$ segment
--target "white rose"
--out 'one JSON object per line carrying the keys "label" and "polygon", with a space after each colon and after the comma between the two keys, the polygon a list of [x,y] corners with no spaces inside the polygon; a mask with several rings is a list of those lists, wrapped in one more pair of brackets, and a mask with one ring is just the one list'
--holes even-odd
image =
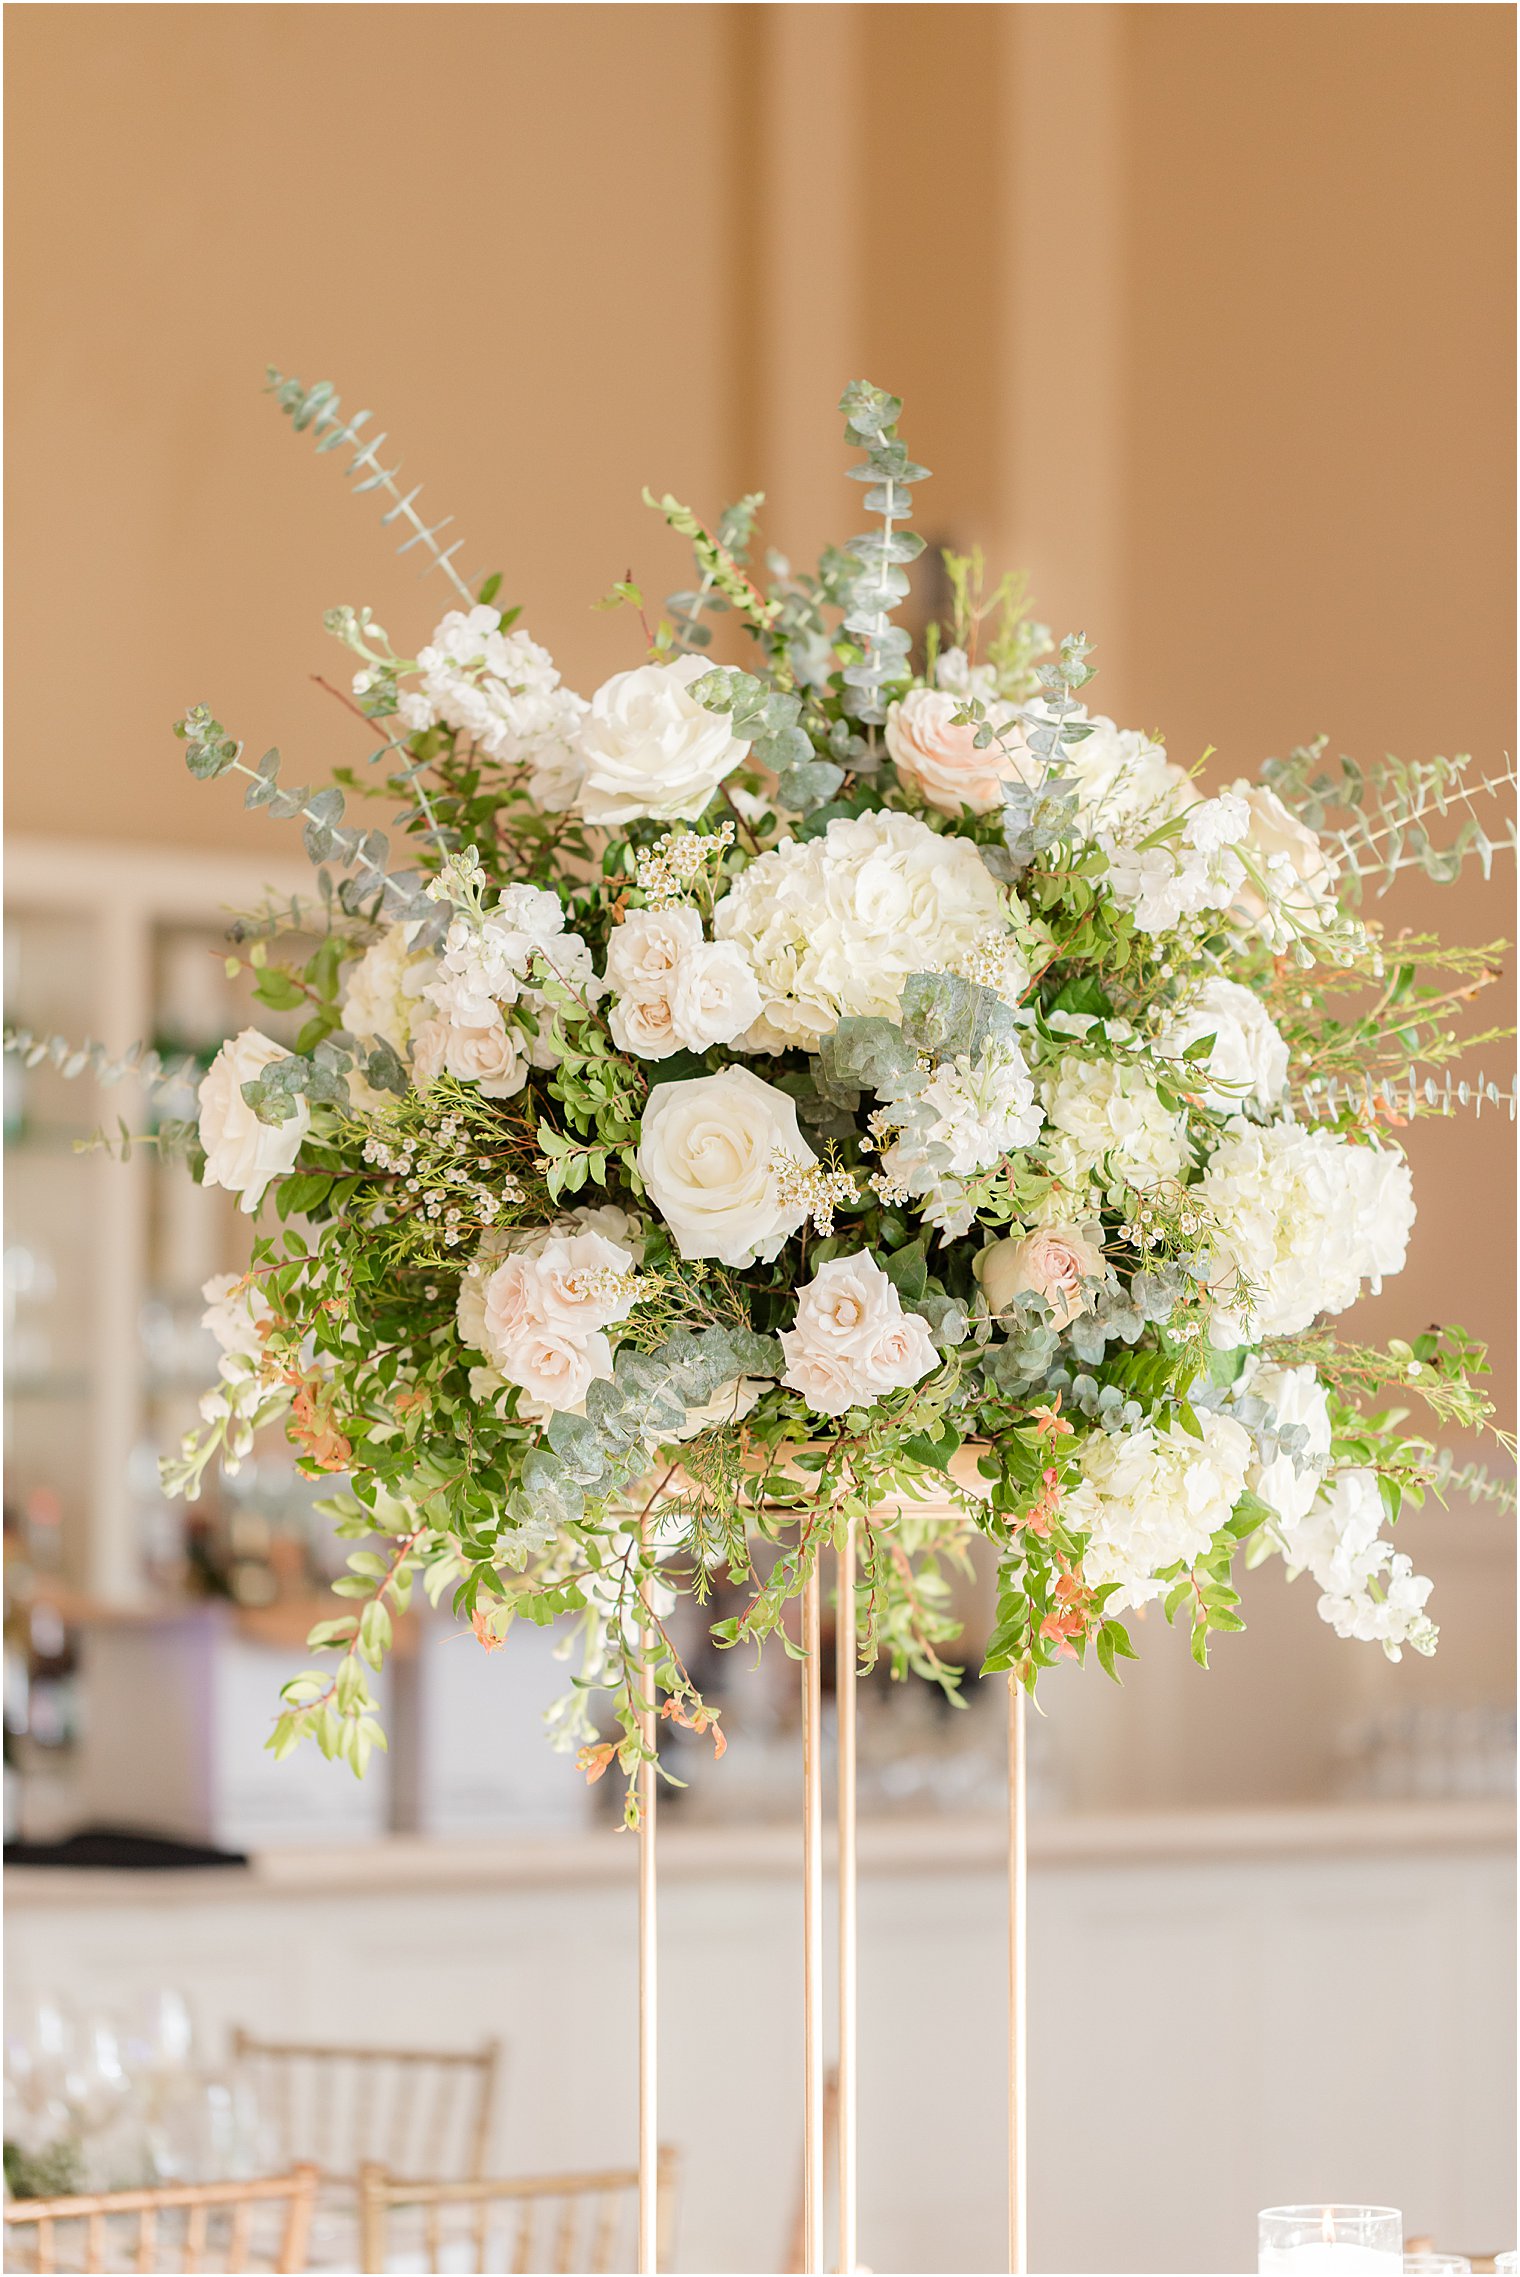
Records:
{"label": "white rose", "polygon": [[494,1024],[460,1026],[440,1017],[420,1024],[413,1042],[413,1066],[419,1085],[426,1086],[444,1072],[458,1080],[476,1083],[484,1097],[502,1099],[514,1096],[526,1084],[529,1064],[520,1047],[518,1037],[506,1027],[498,1013]]}
{"label": "white rose", "polygon": [[1235,1114],[1248,1100],[1267,1110],[1278,1104],[1286,1087],[1289,1068],[1289,1046],[1254,993],[1236,982],[1210,977],[1184,1006],[1169,1014],[1156,1041],[1160,1056],[1181,1061],[1189,1046],[1212,1034],[1214,1043],[1205,1060],[1191,1062],[1181,1071],[1184,1088],[1196,1087],[1203,1105],[1221,1114]]}
{"label": "white rose", "polygon": [[310,1109],[304,1096],[294,1095],[294,1114],[278,1124],[264,1124],[244,1099],[240,1088],[272,1063],[289,1057],[285,1048],[251,1027],[222,1045],[199,1087],[199,1138],[207,1156],[201,1183],[225,1188],[239,1195],[244,1213],[255,1212],[269,1183],[291,1171],[310,1125]]}
{"label": "white rose", "polygon": [[703,942],[702,922],[696,911],[688,906],[664,910],[633,911],[612,932],[607,948],[605,981],[620,999],[651,1003],[670,997],[673,980],[684,959]]}
{"label": "white rose", "polygon": [[592,1381],[612,1379],[612,1351],[605,1335],[597,1332],[583,1337],[548,1327],[530,1326],[498,1350],[496,1357],[501,1374],[543,1409],[561,1411],[581,1408]]}
{"label": "white rose", "polygon": [[704,943],[687,953],[675,976],[668,1002],[677,1033],[683,1046],[696,1052],[737,1041],[760,1017],[762,1002],[757,981],[741,949],[734,943]]}
{"label": "white rose", "polygon": [[682,1047],[672,1006],[667,997],[652,998],[626,998],[611,1008],[608,1017],[609,1031],[619,1049],[644,1059],[659,1060],[670,1056]]}
{"label": "white rose", "polygon": [[537,1250],[530,1263],[531,1298],[540,1324],[578,1335],[605,1328],[628,1315],[636,1298],[628,1288],[614,1286],[613,1282],[626,1282],[636,1266],[632,1253],[594,1231],[555,1235]]}
{"label": "white rose", "polygon": [[1002,1239],[981,1250],[974,1262],[974,1273],[994,1314],[1003,1311],[1019,1294],[1036,1293],[1049,1304],[1054,1325],[1064,1329],[1074,1317],[1092,1308],[1091,1284],[1107,1276],[1102,1249],[1071,1226],[1053,1225],[1038,1229],[1027,1237]]}
{"label": "white rose", "polygon": [[953,816],[967,808],[976,813],[992,812],[1003,804],[1005,783],[1012,778],[1034,783],[1043,770],[1030,753],[1006,705],[990,707],[991,724],[1000,729],[1004,740],[977,748],[975,724],[956,724],[955,714],[965,709],[966,696],[958,693],[917,687],[889,707],[885,729],[886,746],[903,781],[914,786],[928,805]]}
{"label": "white rose", "polygon": [[461,1277],[456,1303],[456,1325],[461,1342],[482,1353],[488,1349],[485,1310],[487,1288],[492,1275],[522,1236],[512,1228],[496,1227],[483,1232],[471,1262]]}
{"label": "white rose", "polygon": [[904,1311],[896,1287],[867,1251],[828,1261],[799,1295],[794,1327],[779,1337],[788,1362],[782,1381],[818,1413],[839,1414],[852,1406],[868,1404],[889,1390],[910,1387],[936,1366],[939,1358],[922,1317]]}
{"label": "white rose", "polygon": [[812,1164],[817,1158],[800,1135],[794,1101],[746,1069],[732,1066],[720,1073],[656,1086],[644,1109],[638,1163],[642,1178],[684,1258],[710,1257],[736,1267],[773,1258],[807,1215],[806,1204],[782,1201],[771,1159],[778,1150]]}
{"label": "white rose", "polygon": [[722,780],[742,762],[751,747],[731,734],[728,716],[705,709],[688,692],[689,684],[712,669],[706,658],[687,656],[665,665],[645,665],[614,676],[595,693],[580,736],[587,769],[577,804],[587,822],[609,826],[647,817],[667,821],[698,819]]}

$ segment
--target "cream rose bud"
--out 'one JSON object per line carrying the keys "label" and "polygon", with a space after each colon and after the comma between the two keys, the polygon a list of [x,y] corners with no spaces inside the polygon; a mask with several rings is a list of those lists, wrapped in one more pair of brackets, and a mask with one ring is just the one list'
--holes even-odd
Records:
{"label": "cream rose bud", "polygon": [[887,748],[903,781],[917,788],[928,805],[948,814],[957,815],[966,807],[979,814],[999,808],[1003,802],[1005,780],[1034,780],[1034,774],[1021,731],[991,706],[991,719],[1001,728],[1006,748],[994,743],[978,749],[974,723],[956,724],[956,714],[965,709],[966,695],[939,689],[915,688],[889,708],[885,729]]}
{"label": "cream rose bud", "polygon": [[432,1019],[419,1026],[413,1041],[413,1070],[419,1086],[429,1085],[443,1072],[460,1081],[475,1082],[483,1096],[501,1100],[515,1095],[527,1081],[528,1063],[513,1032],[508,1030],[498,1014],[495,1024],[463,1026],[444,1019]]}
{"label": "cream rose bud", "polygon": [[677,1034],[685,1047],[696,1052],[735,1042],[761,1015],[762,1001],[756,977],[741,949],[733,943],[702,943],[687,955],[674,976],[669,1002]]}
{"label": "cream rose bud", "polygon": [[618,1048],[640,1058],[659,1060],[670,1056],[682,1047],[670,1001],[665,997],[653,998],[626,998],[614,1006],[608,1016],[609,1030]]}
{"label": "cream rose bud", "polygon": [[801,1136],[793,1100],[746,1069],[732,1066],[716,1074],[655,1086],[644,1109],[638,1164],[644,1183],[684,1258],[712,1257],[733,1267],[771,1260],[807,1215],[807,1203],[782,1200],[772,1158],[778,1151],[812,1164],[817,1158]]}
{"label": "cream rose bud", "polygon": [[[1313,830],[1296,818],[1270,788],[1240,780],[1232,789],[1245,804],[1251,815],[1244,848],[1266,872],[1269,884],[1278,885],[1284,906],[1301,921],[1314,920],[1334,891],[1338,868]],[[1267,913],[1267,905],[1258,889],[1248,881],[1237,892],[1234,907],[1257,922]]]}
{"label": "cream rose bud", "polygon": [[612,1379],[612,1350],[604,1333],[580,1336],[552,1327],[530,1325],[495,1354],[501,1374],[543,1408],[560,1411],[582,1407],[591,1382]]}
{"label": "cream rose bud", "polygon": [[698,819],[723,779],[746,758],[751,745],[732,736],[728,716],[704,708],[688,692],[690,683],[713,669],[702,657],[687,656],[665,665],[645,665],[614,676],[594,696],[579,739],[587,771],[576,803],[587,822],[611,826],[647,817],[667,821]]}
{"label": "cream rose bud", "polygon": [[1001,1312],[1019,1296],[1035,1293],[1048,1303],[1055,1326],[1062,1328],[1091,1306],[1092,1295],[1083,1285],[1104,1279],[1106,1269],[1101,1249],[1072,1226],[1057,1225],[1041,1228],[1026,1237],[1002,1239],[981,1250],[974,1263],[974,1273],[994,1314]]}
{"label": "cream rose bud", "polygon": [[222,1187],[239,1195],[242,1211],[253,1214],[271,1181],[291,1171],[310,1125],[310,1109],[304,1096],[294,1095],[294,1115],[276,1124],[263,1123],[243,1098],[242,1087],[272,1063],[290,1056],[283,1047],[251,1027],[222,1045],[199,1087],[199,1136],[206,1158],[202,1184]]}

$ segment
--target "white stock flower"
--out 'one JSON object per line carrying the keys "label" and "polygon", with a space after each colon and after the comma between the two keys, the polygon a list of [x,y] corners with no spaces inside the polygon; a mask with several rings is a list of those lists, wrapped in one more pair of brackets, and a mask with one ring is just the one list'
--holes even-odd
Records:
{"label": "white stock flower", "polygon": [[514,1003],[521,996],[536,956],[571,975],[583,967],[589,970],[589,956],[579,936],[565,932],[563,907],[554,891],[517,883],[502,891],[495,908],[482,917],[462,913],[451,922],[441,956],[439,973],[425,990],[431,1001],[458,1025],[484,1025],[497,1005]]}
{"label": "white stock flower", "polygon": [[754,1050],[812,1049],[847,1014],[898,1016],[905,979],[914,971],[942,971],[985,947],[988,934],[1007,934],[1003,895],[973,846],[960,838],[936,834],[917,817],[879,810],[856,818],[836,818],[818,839],[784,842],[750,864],[715,906],[713,932],[740,946],[759,984],[764,1010],[743,1041]]}
{"label": "white stock flower", "polygon": [[490,606],[448,612],[417,659],[422,686],[401,696],[398,709],[410,733],[441,722],[469,738],[492,760],[531,767],[530,788],[542,806],[558,810],[571,804],[581,778],[575,739],[587,708],[582,698],[563,688],[550,655],[523,631],[502,631],[500,613]]}
{"label": "white stock flower", "polygon": [[1137,1065],[1065,1055],[1042,1085],[1047,1127],[1040,1146],[1045,1162],[1065,1190],[1079,1189],[1107,1157],[1116,1177],[1135,1187],[1154,1186],[1180,1177],[1186,1163],[1185,1121],[1164,1107],[1150,1078]]}
{"label": "white stock flower", "polygon": [[210,1277],[203,1285],[201,1293],[205,1303],[201,1326],[211,1334],[220,1348],[219,1372],[227,1381],[239,1378],[249,1372],[237,1362],[261,1360],[265,1348],[259,1325],[272,1317],[270,1307],[257,1283],[246,1274],[224,1273]]}
{"label": "white stock flower", "polygon": [[903,782],[915,788],[927,804],[949,815],[959,815],[964,808],[980,814],[1001,808],[1007,780],[1036,781],[1043,769],[1029,752],[1011,707],[983,697],[990,721],[1003,737],[978,749],[975,723],[956,724],[956,714],[965,708],[966,694],[941,689],[914,688],[889,707],[884,732],[888,751]]}
{"label": "white stock flower", "polygon": [[795,1324],[779,1337],[788,1363],[782,1381],[818,1413],[839,1414],[851,1406],[866,1405],[889,1390],[911,1387],[938,1364],[938,1355],[921,1316],[904,1312],[897,1289],[867,1250],[828,1261],[799,1293]]}
{"label": "white stock flower", "polygon": [[206,1156],[202,1184],[220,1186],[238,1195],[243,1212],[254,1213],[270,1182],[289,1173],[310,1125],[310,1109],[304,1096],[294,1095],[294,1114],[277,1124],[262,1123],[242,1095],[242,1085],[258,1076],[269,1064],[289,1057],[286,1049],[251,1027],[221,1046],[199,1087],[199,1139]]}
{"label": "white stock flower", "polygon": [[596,691],[581,730],[580,747],[587,766],[577,805],[587,822],[609,826],[644,818],[672,821],[698,819],[723,779],[743,762],[751,746],[733,736],[727,715],[706,709],[689,694],[689,684],[713,669],[708,659],[686,655],[668,664],[647,664],[614,676]]}
{"label": "white stock flower", "polygon": [[1178,1074],[1183,1089],[1195,1089],[1205,1107],[1229,1116],[1250,1102],[1268,1111],[1283,1097],[1289,1070],[1289,1047],[1255,993],[1235,982],[1210,976],[1184,1005],[1169,1013],[1157,1038],[1156,1049],[1160,1057],[1181,1061],[1188,1047],[1212,1035],[1214,1044],[1205,1058],[1188,1063]]}
{"label": "white stock flower", "polygon": [[1219,798],[1198,800],[1189,807],[1180,831],[1155,844],[1145,844],[1142,824],[1138,835],[1122,838],[1109,829],[1098,833],[1098,843],[1110,859],[1106,884],[1115,902],[1131,911],[1136,930],[1153,935],[1176,929],[1184,920],[1231,905],[1247,875],[1233,848],[1248,830],[1249,814],[1244,801],[1227,793]]}
{"label": "white stock flower", "polygon": [[1435,1650],[1438,1631],[1423,1609],[1433,1587],[1430,1579],[1414,1574],[1411,1560],[1379,1536],[1385,1512],[1376,1474],[1362,1468],[1336,1472],[1295,1534],[1288,1561],[1291,1574],[1307,1569],[1321,1591],[1318,1613],[1342,1638],[1381,1643],[1388,1658],[1399,1661],[1405,1643],[1426,1656]]}
{"label": "white stock flower", "polygon": [[1339,1312],[1355,1301],[1365,1280],[1376,1290],[1383,1275],[1401,1269],[1415,1214],[1411,1178],[1403,1156],[1390,1147],[1359,1145],[1322,1128],[1284,1122],[1262,1128],[1237,1119],[1228,1123],[1194,1193],[1215,1230],[1215,1298],[1228,1309],[1213,1325],[1215,1342],[1240,1342],[1299,1333],[1322,1311]]}
{"label": "white stock flower", "polygon": [[1063,1523],[1090,1536],[1082,1558],[1082,1578],[1089,1587],[1119,1584],[1105,1610],[1120,1614],[1160,1596],[1167,1585],[1158,1576],[1180,1561],[1189,1565],[1203,1555],[1228,1520],[1243,1490],[1252,1450],[1250,1435],[1235,1419],[1200,1410],[1197,1419],[1204,1436],[1197,1440],[1176,1420],[1161,1428],[1152,1422],[1113,1434],[1095,1430],[1082,1446],[1079,1482],[1065,1493],[1061,1514]]}
{"label": "white stock flower", "polygon": [[779,1153],[813,1164],[817,1158],[801,1136],[793,1100],[743,1067],[730,1067],[716,1074],[655,1086],[644,1108],[638,1162],[641,1175],[683,1258],[711,1257],[734,1267],[772,1259],[807,1216],[807,1203],[783,1200],[772,1158]]}
{"label": "white stock flower", "polygon": [[955,644],[942,649],[936,660],[934,676],[936,688],[954,694],[959,699],[976,698],[989,708],[1000,698],[997,669],[991,664],[972,665],[966,651]]}
{"label": "white stock flower", "polygon": [[1277,1514],[1279,1538],[1290,1567],[1307,1565],[1310,1556],[1299,1532],[1319,1496],[1331,1449],[1331,1427],[1327,1392],[1311,1365],[1294,1367],[1258,1366],[1250,1376],[1247,1391],[1274,1409],[1274,1430],[1303,1433],[1303,1443],[1292,1453],[1281,1448],[1255,1463],[1247,1479],[1248,1488]]}

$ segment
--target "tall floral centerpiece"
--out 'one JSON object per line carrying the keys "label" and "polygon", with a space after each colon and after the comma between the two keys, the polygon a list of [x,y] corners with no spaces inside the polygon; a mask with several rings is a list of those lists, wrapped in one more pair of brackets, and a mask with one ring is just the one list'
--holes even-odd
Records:
{"label": "tall floral centerpiece", "polygon": [[[352,1548],[338,1612],[309,1639],[323,1663],[287,1683],[270,1743],[282,1755],[307,1737],[360,1772],[380,1735],[371,1683],[416,1581],[495,1647],[518,1620],[574,1625],[580,1661],[554,1731],[592,1777],[618,1766],[634,1817],[648,1709],[723,1739],[666,1625],[720,1573],[746,1597],[712,1632],[727,1647],[771,1637],[846,1522],[858,1533],[858,1651],[954,1688],[944,1570],[979,1532],[996,1550],[998,1612],[986,1662],[1029,1688],[1059,1656],[1093,1657],[1110,1677],[1133,1650],[1127,1616],[1154,1603],[1205,1662],[1215,1634],[1240,1629],[1235,1563],[1274,1559],[1336,1633],[1390,1654],[1435,1648],[1429,1584],[1394,1545],[1393,1522],[1450,1470],[1405,1418],[1412,1397],[1444,1424],[1481,1422],[1483,1354],[1454,1328],[1376,1349],[1338,1337],[1332,1319],[1402,1266],[1416,1204],[1393,1124],[1449,1100],[1454,1006],[1492,976],[1494,952],[1387,933],[1361,909],[1364,880],[1416,859],[1438,877],[1486,850],[1464,760],[1393,769],[1377,789],[1311,747],[1210,792],[1156,740],[1088,708],[1089,646],[1032,622],[1020,583],[948,554],[949,622],[905,630],[916,483],[893,396],[861,382],[841,400],[867,527],[806,573],[754,558],[757,498],[706,526],[672,497],[650,502],[694,548],[693,585],[653,610],[625,583],[628,665],[586,698],[570,689],[494,576],[473,588],[331,388],[270,377],[276,404],[399,516],[455,588],[455,603],[410,654],[361,607],[326,620],[353,660],[349,759],[326,788],[295,787],[201,706],[177,723],[190,770],[297,824],[316,872],[310,901],[249,913],[230,938],[262,1004],[305,1017],[291,1050],[251,1027],[224,1046],[200,1087],[198,1122],[159,1132],[201,1182],[230,1189],[257,1223],[247,1272],[207,1285],[221,1375],[167,1481],[183,1493],[279,1425],[307,1470],[343,1480],[327,1509]],[[97,1073],[158,1075],[155,1059],[94,1052]],[[1423,831],[1434,808],[1468,817],[1440,848]],[[647,1673],[635,1648],[645,1607],[657,1638]]]}

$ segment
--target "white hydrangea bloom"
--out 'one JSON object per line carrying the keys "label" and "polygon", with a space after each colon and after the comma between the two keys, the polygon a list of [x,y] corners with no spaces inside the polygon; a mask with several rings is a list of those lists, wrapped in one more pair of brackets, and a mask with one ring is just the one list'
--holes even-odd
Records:
{"label": "white hydrangea bloom", "polygon": [[486,756],[504,763],[531,766],[530,788],[545,808],[562,809],[573,803],[584,770],[578,754],[579,728],[588,708],[583,699],[561,686],[559,673],[547,651],[521,630],[502,631],[500,612],[487,605],[447,613],[417,660],[421,686],[399,697],[400,717],[410,733],[441,722],[476,742]]}
{"label": "white hydrangea bloom", "polygon": [[1143,833],[1122,838],[1111,829],[1098,833],[1098,842],[1109,858],[1108,889],[1116,902],[1132,911],[1136,930],[1152,935],[1174,930],[1185,920],[1213,909],[1228,909],[1246,881],[1246,871],[1233,847],[1247,835],[1251,816],[1244,800],[1229,792],[1216,799],[1198,800],[1189,807],[1180,831],[1157,844],[1144,844]]}
{"label": "white hydrangea bloom", "polygon": [[814,1049],[846,1013],[896,1018],[906,978],[913,971],[944,971],[985,948],[987,935],[1008,933],[1003,896],[974,847],[960,838],[940,835],[912,815],[879,810],[857,818],[836,818],[818,839],[785,842],[752,862],[715,906],[713,932],[741,947],[762,991],[763,1013],[741,1041],[748,1050]]}
{"label": "white hydrangea bloom", "polygon": [[411,945],[419,928],[415,923],[392,924],[359,958],[346,967],[341,1012],[343,1027],[357,1037],[383,1039],[405,1060],[415,1024],[424,1011],[420,999],[439,968],[436,957],[426,951],[416,952]]}
{"label": "white hydrangea bloom", "polygon": [[1157,1576],[1180,1561],[1188,1565],[1203,1555],[1228,1520],[1244,1488],[1252,1451],[1250,1435],[1234,1418],[1203,1412],[1197,1417],[1204,1436],[1197,1440],[1176,1421],[1162,1427],[1150,1423],[1119,1433],[1094,1432],[1082,1447],[1080,1481],[1065,1494],[1062,1521],[1089,1534],[1081,1571],[1087,1586],[1119,1585],[1107,1608],[1118,1614],[1160,1597],[1167,1585]]}
{"label": "white hydrangea bloom", "polygon": [[1064,1188],[1080,1188],[1107,1157],[1117,1177],[1136,1187],[1152,1186],[1181,1177],[1187,1161],[1185,1120],[1164,1107],[1151,1080],[1141,1067],[1110,1060],[1094,1060],[1065,1055],[1042,1085],[1047,1128],[1042,1144],[1043,1159]]}
{"label": "white hydrangea bloom", "polygon": [[1206,1059],[1189,1063],[1178,1075],[1184,1089],[1196,1091],[1203,1104],[1218,1113],[1232,1115],[1249,1103],[1270,1111],[1283,1097],[1289,1070],[1289,1047],[1255,993],[1235,982],[1211,976],[1184,1005],[1168,1014],[1155,1045],[1161,1057],[1180,1061],[1190,1046],[1211,1034],[1215,1041]]}
{"label": "white hydrangea bloom", "polygon": [[1340,1312],[1356,1300],[1364,1282],[1380,1288],[1382,1276],[1401,1269],[1415,1212],[1410,1174],[1403,1156],[1390,1147],[1359,1145],[1324,1129],[1286,1122],[1260,1127],[1236,1118],[1227,1125],[1195,1193],[1214,1226],[1216,1239],[1215,1292],[1227,1310],[1213,1325],[1216,1343],[1237,1343],[1302,1332],[1320,1311]]}

